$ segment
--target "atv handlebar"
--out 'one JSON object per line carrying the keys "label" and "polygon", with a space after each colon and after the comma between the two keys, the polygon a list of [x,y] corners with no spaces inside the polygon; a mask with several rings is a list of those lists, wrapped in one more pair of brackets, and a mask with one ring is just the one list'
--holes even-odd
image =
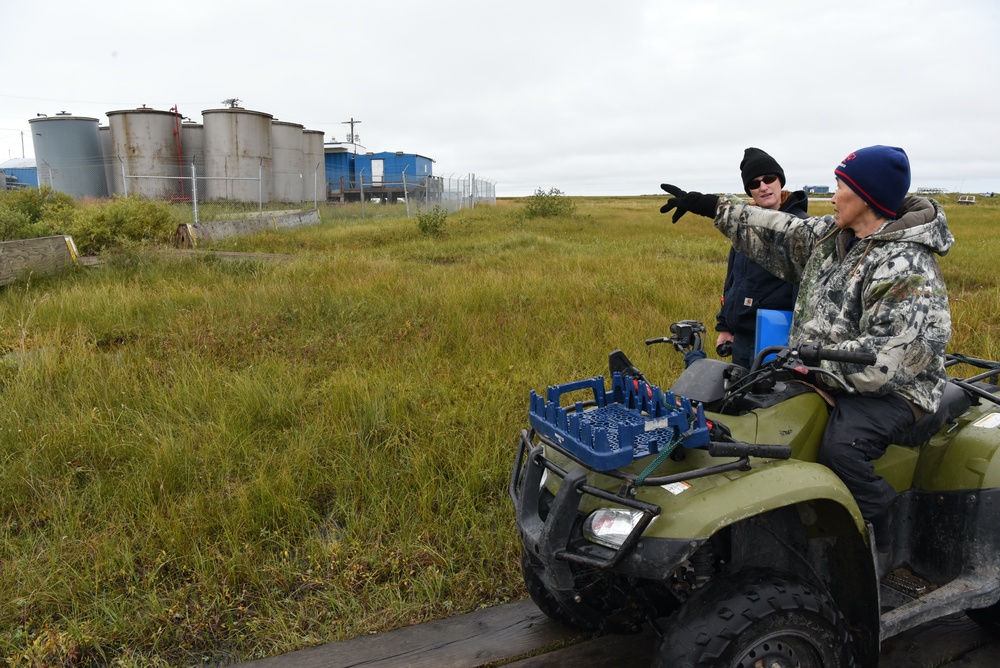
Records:
{"label": "atv handlebar", "polygon": [[866,351],[852,351],[833,348],[825,348],[813,341],[809,340],[801,344],[797,350],[800,358],[808,365],[813,366],[821,360],[844,363],[851,363],[869,366],[874,365],[877,359],[875,355]]}
{"label": "atv handlebar", "polygon": [[647,346],[659,343],[670,343],[678,352],[700,351],[704,349],[703,336],[706,332],[705,328],[702,323],[694,320],[685,320],[669,325],[670,337],[658,337],[645,340]]}

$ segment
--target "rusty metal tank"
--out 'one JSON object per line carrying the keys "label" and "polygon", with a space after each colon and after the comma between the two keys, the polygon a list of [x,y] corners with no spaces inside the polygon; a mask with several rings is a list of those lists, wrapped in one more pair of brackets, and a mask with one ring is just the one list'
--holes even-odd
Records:
{"label": "rusty metal tank", "polygon": [[272,197],[272,185],[271,114],[235,107],[203,110],[205,169],[205,200],[229,200],[245,202],[270,202]]}
{"label": "rusty metal tank", "polygon": [[299,124],[275,120],[271,123],[271,137],[273,188],[273,201],[298,204],[302,202],[303,194],[303,126]]}
{"label": "rusty metal tank", "polygon": [[321,130],[303,130],[303,201],[318,203],[326,202],[326,173],[324,143],[324,134]]}
{"label": "rusty metal tank", "polygon": [[165,111],[144,107],[128,110],[116,110],[107,112],[111,129],[113,190],[117,194],[139,195],[151,199],[175,199],[189,187],[183,180],[185,176],[180,158],[180,140],[179,131],[181,116],[175,111]]}

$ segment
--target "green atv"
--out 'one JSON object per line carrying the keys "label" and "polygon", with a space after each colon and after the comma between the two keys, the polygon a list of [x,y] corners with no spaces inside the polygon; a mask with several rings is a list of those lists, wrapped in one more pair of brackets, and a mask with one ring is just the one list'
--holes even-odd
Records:
{"label": "green atv", "polygon": [[828,414],[825,398],[802,380],[822,373],[849,392],[846,382],[818,366],[821,360],[873,364],[871,356],[808,345],[762,349],[749,369],[703,356],[701,323],[685,320],[670,326],[671,336],[647,341],[670,344],[691,362],[667,392],[650,383],[620,350],[610,354],[611,388],[599,377],[548,387],[545,398],[531,391],[528,429],[522,430],[509,484],[522,543],[521,565],[528,593],[541,610],[553,619],[583,629],[629,634],[650,623],[660,637],[654,667],[800,667],[877,666],[881,641],[924,622],[964,610],[984,626],[1000,622],[1000,392],[998,362],[948,355],[947,369],[973,369],[967,378],[950,377],[939,412],[925,416],[876,463],[876,472],[896,488],[892,551],[885,559],[874,548],[873,533],[844,484],[816,459]]}

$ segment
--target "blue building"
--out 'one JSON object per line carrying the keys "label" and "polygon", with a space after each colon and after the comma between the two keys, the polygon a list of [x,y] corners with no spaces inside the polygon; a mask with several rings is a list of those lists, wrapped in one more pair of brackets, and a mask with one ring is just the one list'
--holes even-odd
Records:
{"label": "blue building", "polygon": [[0,164],[0,171],[4,172],[6,182],[8,187],[18,188],[29,187],[38,188],[38,176],[35,158],[14,158]]}
{"label": "blue building", "polygon": [[391,202],[417,192],[425,192],[433,179],[433,160],[425,156],[400,152],[361,152],[364,148],[356,144],[333,142],[324,145],[328,198],[342,201],[360,201],[363,192],[366,199],[377,198]]}

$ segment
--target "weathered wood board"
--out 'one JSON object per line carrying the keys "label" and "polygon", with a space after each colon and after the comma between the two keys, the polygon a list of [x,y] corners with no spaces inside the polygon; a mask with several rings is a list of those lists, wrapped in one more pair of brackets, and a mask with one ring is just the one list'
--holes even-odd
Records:
{"label": "weathered wood board", "polygon": [[175,245],[184,248],[194,248],[200,243],[234,236],[247,235],[262,231],[289,228],[320,223],[319,211],[311,210],[292,213],[282,213],[278,215],[263,215],[250,218],[186,224],[179,225],[174,237]]}
{"label": "weathered wood board", "polygon": [[32,274],[50,275],[62,271],[76,262],[77,252],[71,237],[60,235],[56,236],[0,242],[0,285],[11,284]]}
{"label": "weathered wood board", "polygon": [[[520,601],[460,616],[304,650],[243,664],[255,668],[386,668],[393,667],[464,668],[505,665],[514,668],[613,668],[650,665],[658,639],[650,629],[636,635],[595,637],[566,628],[548,619],[529,601]],[[959,614],[915,628],[883,643],[879,668],[995,668],[1000,665],[1000,639],[985,632],[965,615]]]}
{"label": "weathered wood board", "polygon": [[462,615],[399,629],[385,633],[352,639],[243,664],[255,668],[382,668],[407,666],[413,668],[466,668],[507,662],[512,659],[585,639],[587,635],[549,621],[530,601],[522,601]]}

